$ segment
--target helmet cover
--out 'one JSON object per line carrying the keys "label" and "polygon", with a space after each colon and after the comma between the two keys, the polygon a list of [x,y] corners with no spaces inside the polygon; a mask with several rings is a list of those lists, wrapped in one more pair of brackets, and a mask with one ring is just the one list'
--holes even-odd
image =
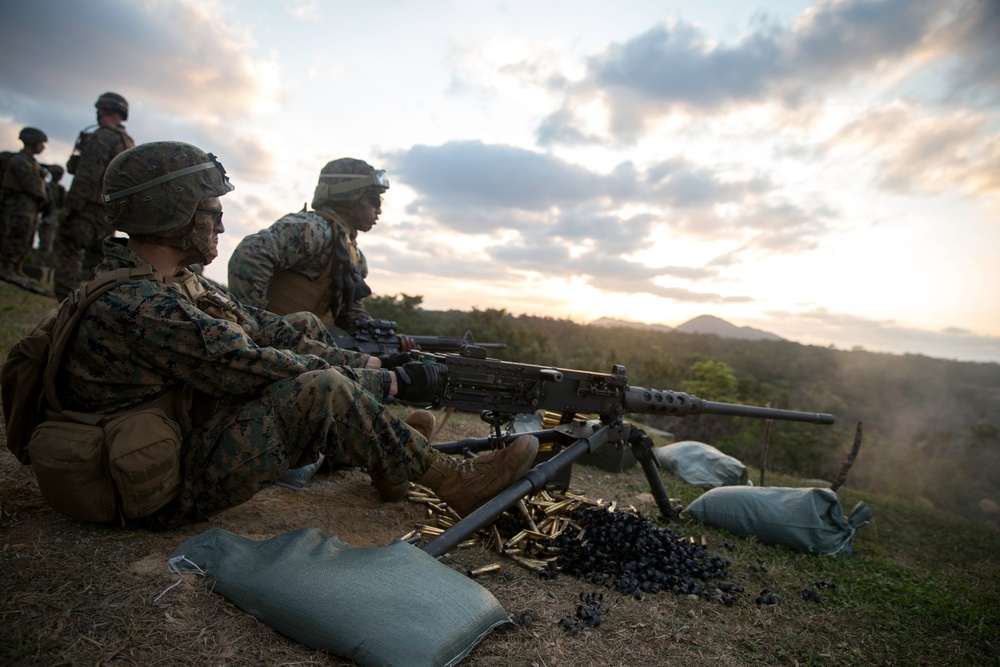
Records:
{"label": "helmet cover", "polygon": [[215,156],[187,143],[167,141],[141,144],[122,152],[111,161],[105,174],[103,199],[107,208],[108,219],[116,229],[131,235],[154,234],[179,229],[191,221],[200,202],[205,199],[224,195],[234,189],[222,165]]}
{"label": "helmet cover", "polygon": [[129,109],[127,100],[122,96],[113,92],[108,92],[101,94],[95,104],[95,108],[100,109],[106,109],[114,111],[120,114],[124,120],[128,120],[128,111]]}

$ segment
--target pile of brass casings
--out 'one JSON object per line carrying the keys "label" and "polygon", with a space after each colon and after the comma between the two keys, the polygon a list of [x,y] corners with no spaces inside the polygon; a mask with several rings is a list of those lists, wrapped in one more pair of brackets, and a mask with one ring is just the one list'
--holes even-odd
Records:
{"label": "pile of brass casings", "polygon": [[[494,523],[478,531],[476,536],[458,544],[456,548],[467,548],[479,545],[508,557],[521,567],[536,573],[548,569],[559,556],[560,550],[555,545],[555,539],[571,526],[578,532],[582,527],[571,518],[572,511],[585,507],[604,507],[613,512],[618,504],[591,500],[568,489],[544,491],[518,501],[516,505],[502,514]],[[404,541],[416,542],[422,540],[430,541],[461,520],[460,516],[443,502],[428,488],[414,484],[408,494],[407,501],[427,505],[427,521],[402,537]],[[501,566],[496,563],[467,572],[473,577],[498,570]]]}

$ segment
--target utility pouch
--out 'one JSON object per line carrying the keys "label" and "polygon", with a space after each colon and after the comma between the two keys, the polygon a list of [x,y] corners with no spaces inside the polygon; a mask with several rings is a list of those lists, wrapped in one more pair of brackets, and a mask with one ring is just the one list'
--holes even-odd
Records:
{"label": "utility pouch", "polygon": [[28,446],[32,468],[42,495],[52,508],[70,517],[91,522],[112,522],[116,517],[115,487],[109,470],[104,428],[95,424],[50,420],[39,424],[33,431]]}
{"label": "utility pouch", "polygon": [[139,518],[153,513],[176,496],[181,486],[181,433],[179,425],[158,408],[144,408],[109,420],[104,427],[107,442],[110,474],[119,493],[122,515],[127,518]]}

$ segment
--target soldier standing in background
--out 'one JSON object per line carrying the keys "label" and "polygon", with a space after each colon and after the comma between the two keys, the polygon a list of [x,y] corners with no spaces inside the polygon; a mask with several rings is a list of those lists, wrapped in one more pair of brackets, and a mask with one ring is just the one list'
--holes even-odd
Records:
{"label": "soldier standing in background", "polygon": [[360,301],[372,293],[365,281],[368,274],[367,261],[356,243],[359,232],[367,232],[374,226],[381,211],[382,194],[390,187],[387,176],[364,161],[352,158],[342,158],[329,162],[321,171],[310,210],[285,215],[270,227],[244,238],[234,251],[228,266],[228,288],[243,302],[283,315],[304,311],[315,313],[334,334],[353,333],[357,320],[372,320]]}
{"label": "soldier standing in background", "polygon": [[60,301],[79,285],[84,267],[91,269],[102,261],[102,242],[105,237],[113,235],[114,230],[105,220],[105,211],[101,197],[105,171],[111,160],[123,151],[135,145],[122,124],[128,117],[128,102],[118,93],[108,92],[101,95],[95,104],[98,126],[92,133],[82,132],[66,169],[75,176],[59,216],[59,224],[55,244],[55,294]]}
{"label": "soldier standing in background", "polygon": [[38,263],[45,266],[51,266],[51,254],[54,247],[55,236],[59,225],[58,216],[66,198],[66,188],[60,181],[64,174],[64,168],[57,164],[42,165],[51,175],[51,179],[48,184],[49,206],[48,212],[42,216],[38,231],[38,246],[37,251]]}
{"label": "soldier standing in background", "polygon": [[0,273],[22,280],[30,280],[22,271],[22,262],[31,247],[38,222],[39,213],[46,210],[49,201],[44,172],[35,157],[43,151],[48,140],[46,134],[37,128],[26,127],[21,130],[19,137],[23,144],[23,149],[11,157],[2,176],[3,208],[3,236],[0,240]]}

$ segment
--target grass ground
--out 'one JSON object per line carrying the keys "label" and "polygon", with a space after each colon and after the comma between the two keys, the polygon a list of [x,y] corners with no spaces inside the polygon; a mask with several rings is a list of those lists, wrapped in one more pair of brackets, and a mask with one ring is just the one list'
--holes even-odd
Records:
{"label": "grass ground", "polygon": [[[681,536],[703,540],[710,553],[729,559],[731,579],[745,590],[732,606],[667,593],[647,594],[638,599],[603,590],[608,609],[601,625],[572,635],[559,624],[595,586],[564,574],[547,581],[482,546],[450,551],[442,562],[461,572],[499,562],[501,569],[476,579],[510,612],[532,611],[535,621],[494,631],[461,664],[473,666],[649,665],[899,665],[1000,665],[1000,532],[888,497],[856,493],[849,481],[838,493],[845,509],[864,499],[873,510],[873,522],[855,535],[850,559],[806,555],[709,528],[686,517],[672,527]],[[185,540],[213,526],[259,540],[301,527],[316,527],[354,546],[380,546],[427,522],[424,507],[413,503],[381,503],[360,470],[325,472],[298,493],[275,487],[205,523],[161,534],[81,523],[58,515],[44,504],[30,471],[0,447],[0,665],[334,665],[351,663],[307,648],[279,634],[191,577],[159,597],[178,577],[168,572],[165,559]],[[570,488],[588,498],[619,502],[652,514],[645,476],[636,466],[620,474],[574,465]],[[53,301],[0,282],[0,349],[6,350]],[[448,419],[438,442],[484,434],[485,426],[473,415],[456,414]],[[702,492],[662,472],[668,493],[686,506]],[[753,598],[766,587],[782,597],[777,605],[758,605]],[[836,586],[822,589],[819,603],[801,596],[819,580]],[[801,486],[800,480],[768,474],[769,486]],[[865,465],[863,449],[855,467]]]}

